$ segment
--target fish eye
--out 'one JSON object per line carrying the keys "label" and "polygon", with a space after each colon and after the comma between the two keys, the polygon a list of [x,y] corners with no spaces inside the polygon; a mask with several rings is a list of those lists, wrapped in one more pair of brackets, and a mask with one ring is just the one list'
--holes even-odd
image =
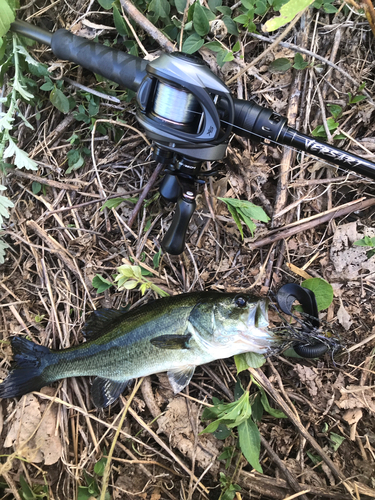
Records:
{"label": "fish eye", "polygon": [[235,304],[239,307],[245,307],[247,303],[247,299],[240,295],[235,297]]}

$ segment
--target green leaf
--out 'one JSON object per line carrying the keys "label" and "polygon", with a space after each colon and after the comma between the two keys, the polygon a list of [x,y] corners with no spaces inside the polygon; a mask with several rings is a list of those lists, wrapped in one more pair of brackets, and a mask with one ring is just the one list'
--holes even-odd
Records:
{"label": "green leaf", "polygon": [[217,55],[217,62],[220,67],[222,67],[224,63],[230,61],[234,59],[234,55],[233,55],[232,51],[229,51],[223,48],[223,49],[220,50]]}
{"label": "green leaf", "polygon": [[227,437],[231,435],[231,430],[227,428],[228,427],[224,424],[219,424],[219,425],[215,432],[213,433],[216,438],[220,440],[223,440],[227,438]]}
{"label": "green leaf", "polygon": [[15,19],[15,15],[11,8],[6,0],[0,0],[0,13],[1,11],[0,20],[0,37],[2,37],[9,31],[10,25]]}
{"label": "green leaf", "polygon": [[44,91],[49,91],[53,89],[54,87],[54,85],[52,81],[50,80],[48,81],[47,81],[39,88]]}
{"label": "green leaf", "polygon": [[65,114],[69,113],[70,108],[69,101],[62,91],[55,87],[51,92],[50,95],[50,100],[53,105],[60,111]]}
{"label": "green leaf", "polygon": [[312,278],[305,280],[300,285],[310,290],[314,293],[317,303],[318,307],[318,311],[321,311],[327,309],[333,301],[333,289],[331,285],[325,280],[321,278]]}
{"label": "green leaf", "polygon": [[249,228],[252,234],[256,228],[255,224],[253,223],[251,219],[258,220],[264,222],[268,222],[269,218],[262,208],[257,206],[250,202],[245,200],[241,200],[229,198],[223,198],[219,197],[218,199],[224,202],[227,206],[240,231],[242,237],[243,239],[243,232],[241,223],[240,219],[242,219]]}
{"label": "green leaf", "polygon": [[[326,137],[326,134],[325,129],[323,125],[319,125],[319,126],[315,128],[312,132],[313,137]],[[334,120],[335,119],[331,117],[327,119],[327,126],[329,131],[334,132],[337,128],[340,125]]]}
{"label": "green leaf", "polygon": [[103,457],[94,465],[94,472],[100,477],[102,477],[104,473],[104,470],[107,462],[107,458]]}
{"label": "green leaf", "polygon": [[274,31],[287,24],[292,21],[294,17],[306,8],[313,3],[314,0],[290,0],[281,7],[280,12],[281,15],[277,17],[274,17],[265,23],[264,27],[264,31]]}
{"label": "green leaf", "polygon": [[229,204],[227,204],[227,207],[233,218],[240,232],[242,239],[244,238],[243,230],[241,220],[236,209],[236,208]]}
{"label": "green leaf", "polygon": [[6,249],[10,247],[9,246],[1,237],[0,239],[0,264],[4,264],[5,261]]}
{"label": "green leaf", "polygon": [[37,498],[34,494],[32,490],[26,481],[23,475],[21,474],[19,479],[20,481],[21,490],[23,499],[26,500],[33,500]]}
{"label": "green leaf", "polygon": [[40,183],[36,181],[35,180],[32,184],[32,191],[34,194],[38,194],[42,189],[42,187],[41,183]]}
{"label": "green leaf", "polygon": [[203,37],[209,33],[210,27],[209,22],[202,6],[198,3],[195,4],[195,5],[193,17],[193,22],[194,28],[196,32],[199,35]]}
{"label": "green leaf", "polygon": [[260,422],[262,418],[264,412],[263,409],[263,405],[261,401],[261,393],[257,393],[257,394],[252,404],[252,417],[255,423]]}
{"label": "green leaf", "polygon": [[178,12],[182,14],[183,14],[186,7],[187,1],[188,0],[175,0],[175,6]]}
{"label": "green leaf", "polygon": [[98,2],[101,6],[102,7],[106,10],[110,10],[114,1],[115,0],[98,0]]}
{"label": "green leaf", "polygon": [[374,247],[375,245],[375,236],[373,237],[366,236],[362,239],[358,240],[353,243],[356,246],[363,246]]}
{"label": "green leaf", "polygon": [[159,267],[160,261],[162,255],[162,251],[161,249],[154,255],[153,260],[153,265],[154,269],[157,269]]}
{"label": "green leaf", "polygon": [[249,367],[254,368],[258,368],[262,366],[266,361],[265,357],[261,354],[249,352],[245,354],[245,360]]}
{"label": "green leaf", "polygon": [[218,428],[220,424],[220,420],[216,420],[212,422],[199,434],[208,433],[214,433]]}
{"label": "green leaf", "polygon": [[241,45],[239,41],[237,41],[233,47],[232,50],[233,52],[237,52],[241,49]]}
{"label": "green leaf", "polygon": [[93,279],[92,282],[92,286],[97,289],[98,294],[102,293],[106,290],[113,286],[113,283],[112,283],[101,276],[102,275],[97,274]]}
{"label": "green leaf", "polygon": [[[8,208],[13,208],[14,206],[13,202],[6,197],[1,195],[0,196],[0,227],[3,222],[3,218],[9,218],[9,215]],[[4,191],[6,189],[5,187],[0,185],[0,191]]]}
{"label": "green leaf", "polygon": [[237,371],[237,374],[241,373],[243,371],[247,370],[248,368],[249,367],[245,357],[245,354],[239,354],[234,356],[234,359]]}
{"label": "green leaf", "polygon": [[314,466],[317,465],[323,461],[319,455],[315,455],[308,451],[306,453],[308,457],[309,457],[312,462]]}
{"label": "green leaf", "polygon": [[234,36],[238,36],[239,34],[239,32],[236,24],[229,15],[224,15],[222,19],[227,29],[228,33]]}
{"label": "green leaf", "polygon": [[332,446],[334,450],[336,452],[346,438],[342,436],[332,432],[330,434],[330,439],[332,443]]}
{"label": "green leaf", "polygon": [[245,223],[249,229],[252,235],[253,236],[255,229],[256,231],[256,226],[254,222],[246,215],[239,209],[237,211],[239,216]]}
{"label": "green leaf", "polygon": [[117,198],[113,198],[106,201],[103,205],[101,209],[102,210],[104,210],[104,208],[112,209],[113,208],[117,208],[121,203],[125,201],[126,202],[136,203],[138,200],[139,199],[131,197],[125,198],[119,197]]}
{"label": "green leaf", "polygon": [[292,66],[291,62],[286,58],[279,58],[277,59],[276,59],[272,62],[271,63],[268,68],[271,73],[283,73],[290,69]]}
{"label": "green leaf", "polygon": [[225,6],[219,5],[221,6],[217,6],[216,9],[218,11],[224,15],[230,17],[232,15],[232,11],[229,6]]}
{"label": "green leaf", "polygon": [[255,9],[254,8],[256,2],[253,0],[242,0],[242,3],[243,7],[249,10]]}
{"label": "green leaf", "polygon": [[249,20],[249,16],[246,14],[242,14],[236,17],[232,20],[238,23],[243,25],[247,23]]}
{"label": "green leaf", "polygon": [[334,13],[338,12],[338,9],[330,3],[324,3],[323,6],[323,10],[327,13]]}
{"label": "green leaf", "polygon": [[256,6],[255,11],[254,11],[256,15],[262,16],[267,12],[268,8],[266,1],[262,0],[258,0]]}
{"label": "green leaf", "polygon": [[350,100],[350,104],[354,104],[366,99],[367,97],[363,95],[357,95],[355,96]]}
{"label": "green leaf", "polygon": [[204,42],[204,40],[196,33],[194,33],[188,37],[184,42],[182,47],[182,51],[188,54],[192,54],[197,51],[203,46]]}
{"label": "green leaf", "polygon": [[294,57],[294,61],[293,68],[297,70],[301,70],[305,69],[308,65],[308,63],[304,61],[303,57],[300,53],[296,53]]}
{"label": "green leaf", "polygon": [[74,171],[80,168],[84,163],[84,159],[80,151],[81,150],[77,150],[73,149],[74,150],[70,150],[67,154],[68,163],[69,167],[66,171],[66,174],[69,174]]}
{"label": "green leaf", "polygon": [[211,11],[214,13],[216,12],[217,8],[221,6],[222,4],[222,0],[208,0],[208,5]]}
{"label": "green leaf", "polygon": [[118,33],[122,36],[128,36],[129,34],[129,30],[127,25],[119,10],[115,4],[113,7],[113,17],[115,26]]}
{"label": "green leaf", "polygon": [[269,403],[267,396],[264,390],[260,385],[259,387],[261,394],[261,402],[263,407],[265,411],[276,418],[287,418],[287,416],[280,410],[272,408]]}
{"label": "green leaf", "polygon": [[327,119],[327,125],[329,130],[332,131],[336,130],[339,125],[334,119],[334,118],[331,117]]}
{"label": "green leaf", "polygon": [[284,351],[283,352],[283,356],[295,358],[299,358],[302,359],[302,356],[298,355],[292,347],[290,348],[289,348]]}
{"label": "green leaf", "polygon": [[245,457],[251,466],[258,472],[263,473],[262,468],[259,462],[260,450],[260,435],[259,430],[256,424],[249,418],[238,426],[239,444],[242,452]]}
{"label": "green leaf", "polygon": [[88,500],[93,497],[92,496],[90,492],[88,487],[80,486],[78,488],[77,500]]}
{"label": "green leaf", "polygon": [[150,283],[150,286],[153,291],[162,297],[168,297],[170,294],[159,287],[153,283]]}
{"label": "green leaf", "polygon": [[221,51],[223,47],[222,46],[220,43],[221,42],[207,42],[209,43],[205,43],[204,46],[205,47],[213,51],[213,52],[217,52]]}
{"label": "green leaf", "polygon": [[247,217],[251,217],[252,219],[267,223],[270,219],[263,209],[249,201],[245,200],[240,200],[233,198],[223,198],[219,197],[219,199],[228,205],[231,205],[236,208],[241,210]]}
{"label": "green leaf", "polygon": [[336,120],[341,116],[342,112],[343,111],[341,106],[334,104],[327,104],[327,108],[328,107],[333,118]]}
{"label": "green leaf", "polygon": [[155,17],[157,21],[159,18],[166,19],[168,18],[170,11],[170,5],[168,1],[169,0],[151,0],[148,7],[148,11],[154,13],[154,17]]}
{"label": "green leaf", "polygon": [[9,136],[8,141],[8,146],[3,154],[3,158],[9,158],[15,156],[14,163],[17,168],[25,168],[29,170],[38,170],[38,164],[33,160],[29,157],[27,153],[19,148],[13,140]]}

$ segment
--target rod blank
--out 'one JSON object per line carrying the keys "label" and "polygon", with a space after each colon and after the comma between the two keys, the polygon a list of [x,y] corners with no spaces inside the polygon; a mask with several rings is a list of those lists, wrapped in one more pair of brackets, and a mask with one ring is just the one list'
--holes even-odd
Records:
{"label": "rod blank", "polygon": [[14,32],[32,39],[40,43],[51,46],[52,38],[52,33],[48,31],[35,26],[21,20],[15,20],[11,25],[11,30]]}

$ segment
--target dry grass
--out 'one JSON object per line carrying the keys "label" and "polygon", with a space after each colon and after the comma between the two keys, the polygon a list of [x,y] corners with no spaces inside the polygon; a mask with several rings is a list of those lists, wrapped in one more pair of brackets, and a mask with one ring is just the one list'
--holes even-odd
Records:
{"label": "dry grass", "polygon": [[[181,415],[168,413],[172,422],[184,427],[173,441],[172,430],[161,432],[154,418],[158,413],[171,411],[167,404],[174,399],[164,378],[153,376],[147,388],[135,395],[121,430],[117,427],[124,410],[125,399],[102,413],[95,410],[89,396],[89,380],[65,380],[52,389],[17,400],[2,401],[1,412],[2,476],[7,484],[3,498],[17,498],[21,473],[31,487],[46,484],[51,499],[76,499],[79,485],[87,485],[84,472],[91,475],[98,460],[115,443],[108,479],[112,498],[219,498],[219,468],[243,488],[238,498],[272,498],[314,498],[374,498],[374,391],[375,260],[351,254],[354,230],[364,235],[363,225],[375,234],[372,206],[351,214],[339,212],[342,206],[362,198],[374,200],[373,182],[336,169],[307,155],[298,156],[287,148],[254,145],[234,136],[223,164],[226,173],[210,179],[198,197],[198,206],[188,232],[186,252],[178,257],[164,256],[152,280],[171,293],[208,289],[232,291],[249,290],[262,295],[286,282],[298,281],[307,275],[326,278],[335,288],[335,298],[324,319],[340,332],[351,356],[334,362],[328,356],[317,362],[278,357],[254,373],[290,418],[284,421],[266,417],[261,423],[263,476],[253,472],[245,460],[225,472],[223,464],[201,465],[202,448],[214,458],[224,444],[213,438],[203,444],[198,434],[201,425],[197,414],[213,395],[226,400],[233,391],[235,370],[231,360],[198,368],[186,394],[181,395]],[[153,270],[152,260],[171,219],[171,210],[157,198],[141,208],[131,229],[128,224],[134,204],[124,203],[114,210],[100,210],[107,198],[139,196],[156,166],[150,159],[150,147],[134,119],[134,102],[117,104],[102,102],[99,114],[101,124],[119,116],[129,126],[109,128],[105,133],[76,120],[73,112],[64,117],[45,98],[39,117],[30,118],[36,130],[17,129],[18,141],[40,165],[37,175],[15,172],[4,180],[15,206],[3,233],[10,246],[5,264],[0,267],[0,307],[3,360],[0,374],[6,376],[11,354],[6,340],[12,335],[26,334],[41,344],[64,349],[81,341],[81,329],[92,309],[141,303],[154,297],[151,291],[143,299],[135,292],[108,291],[98,297],[91,281],[97,273],[109,279],[124,259],[142,260]],[[335,69],[335,64],[360,83],[366,80],[368,93],[373,96],[373,36],[368,24],[354,14],[334,16],[316,12],[304,15],[286,41],[331,61],[320,69],[281,74],[269,73],[268,64],[277,57],[291,57],[295,52],[279,45],[230,86],[234,94],[241,98],[258,97],[259,103],[288,116],[289,124],[309,134],[327,112],[320,103],[341,104],[345,113],[339,127],[351,138],[338,144],[373,161],[375,146],[373,105],[367,100],[347,107],[347,92],[356,92],[351,82]],[[97,11],[97,4],[46,3],[45,13],[32,1],[21,12],[23,18],[50,23],[49,27],[71,26],[81,17],[97,24],[112,25],[112,17]],[[272,227],[259,224],[256,235],[242,242],[233,221],[217,196],[241,196],[263,206],[273,217]],[[241,38],[243,59],[215,69],[226,81],[267,48],[267,44],[249,34]],[[92,152],[81,168],[65,176],[71,134],[76,133]],[[62,74],[89,87],[96,85],[93,75],[70,63],[61,63]],[[55,463],[47,462],[52,441],[37,439],[37,425],[43,435],[58,436],[60,445],[52,445],[60,457]],[[48,50],[35,46],[31,49],[35,58],[47,63],[56,60]],[[309,217],[326,212],[334,215],[316,225],[309,224]],[[335,452],[329,437],[332,431],[346,439]],[[286,233],[286,224],[300,224],[304,231]],[[32,183],[37,180],[46,188],[38,194],[33,193]],[[32,117],[36,110],[31,106],[23,108],[26,116]],[[67,85],[67,92],[76,96],[76,87]],[[147,198],[158,192],[155,184]],[[277,233],[279,240],[266,239]],[[319,457],[316,466],[310,456]],[[114,32],[104,32],[108,39]]]}

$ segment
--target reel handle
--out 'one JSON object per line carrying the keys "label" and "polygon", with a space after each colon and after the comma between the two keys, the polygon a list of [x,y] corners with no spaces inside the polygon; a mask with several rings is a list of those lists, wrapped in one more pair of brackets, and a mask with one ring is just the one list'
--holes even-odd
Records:
{"label": "reel handle", "polygon": [[[191,218],[195,210],[196,206],[195,196],[191,191],[187,191],[177,202],[175,213],[171,224],[161,243],[163,251],[172,255],[178,255],[182,253],[185,246],[186,232]],[[190,193],[194,197],[190,198]]]}
{"label": "reel handle", "polygon": [[166,173],[163,179],[159,190],[161,195],[166,201],[175,203],[181,198],[182,194],[182,188],[176,175],[170,174],[171,173]]}

